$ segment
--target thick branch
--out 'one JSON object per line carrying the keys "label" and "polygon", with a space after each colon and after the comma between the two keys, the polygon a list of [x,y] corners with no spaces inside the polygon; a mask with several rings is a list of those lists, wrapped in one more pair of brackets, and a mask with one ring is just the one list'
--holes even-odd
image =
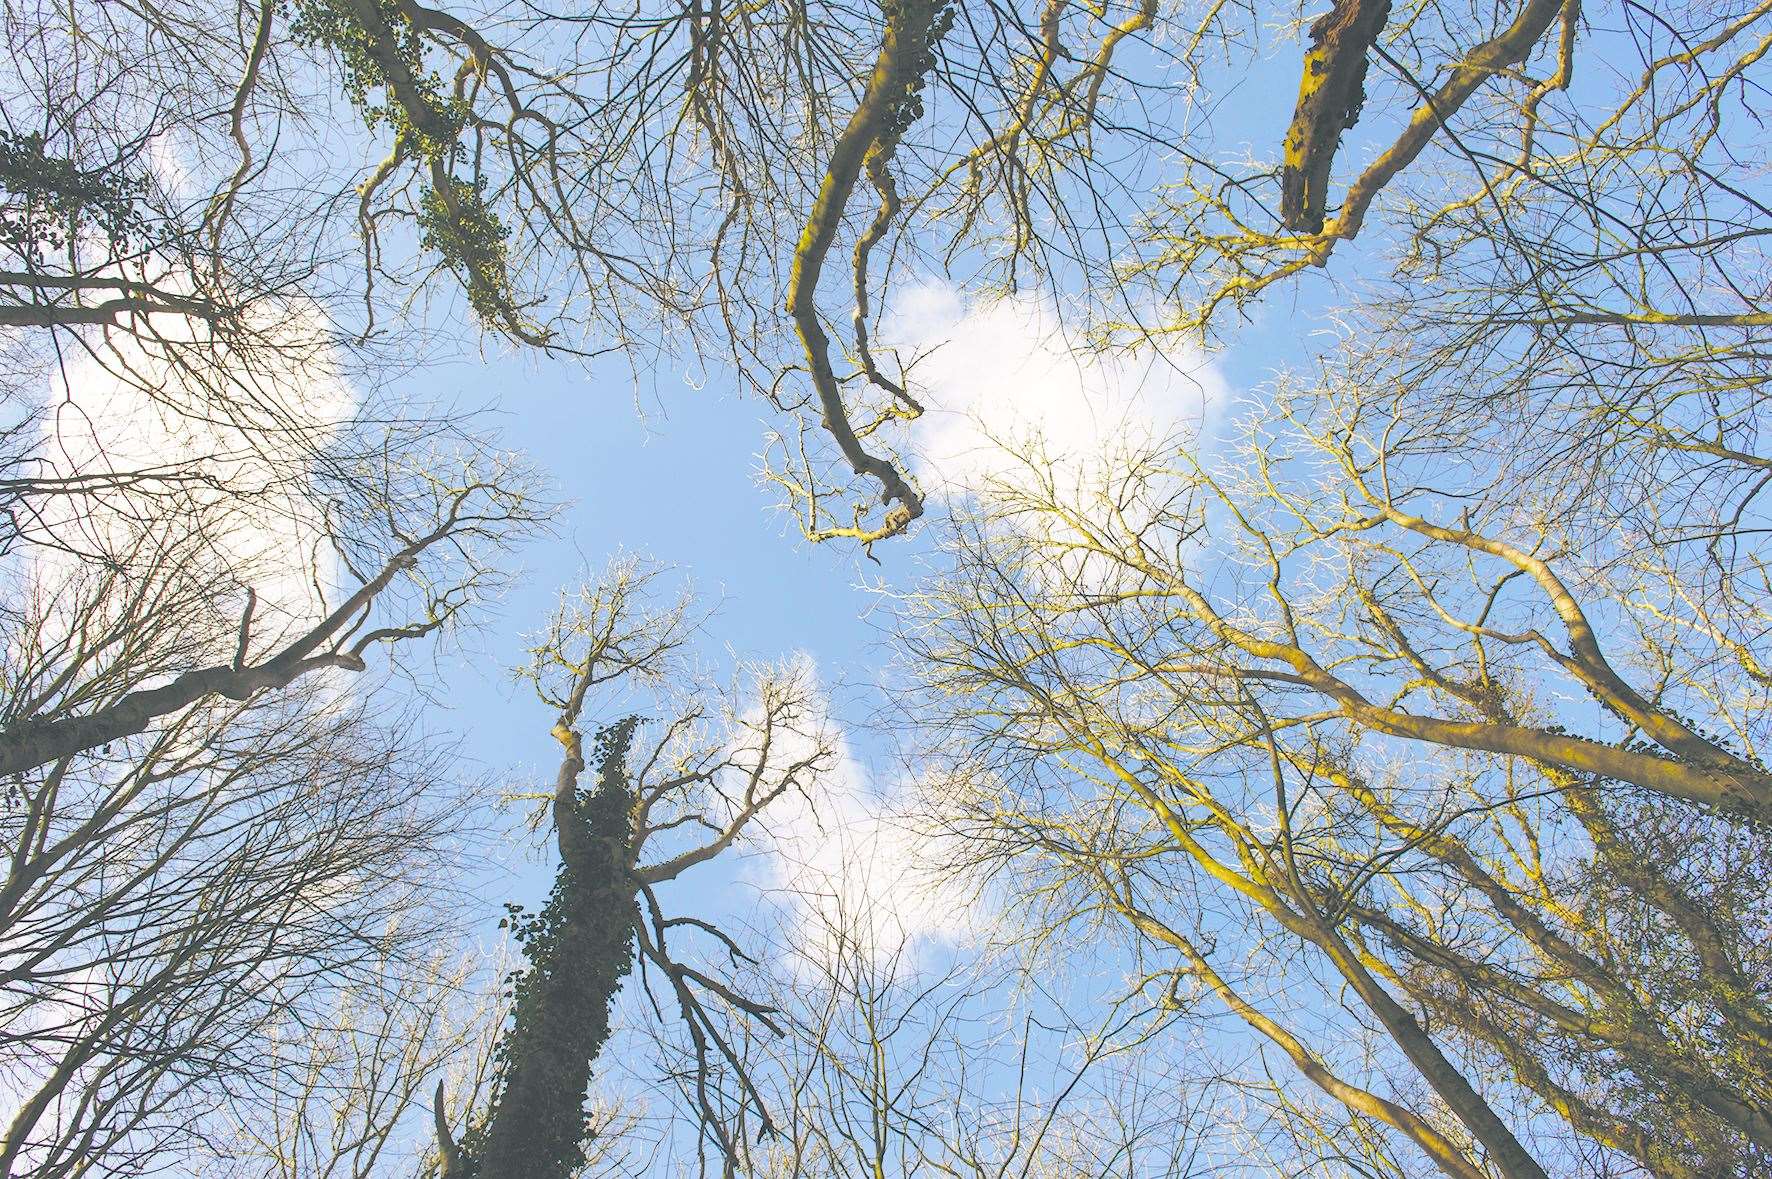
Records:
{"label": "thick branch", "polygon": [[1369,54],[1390,14],[1391,0],[1337,0],[1333,9],[1310,26],[1312,45],[1305,55],[1300,91],[1293,119],[1284,141],[1281,218],[1286,228],[1311,233],[1322,232],[1328,177],[1343,131],[1355,125],[1364,101],[1364,86]]}
{"label": "thick branch", "polygon": [[214,695],[242,701],[261,691],[283,688],[308,672],[330,667],[361,671],[364,665],[360,649],[321,651],[332,638],[345,632],[352,619],[364,612],[400,571],[413,567],[420,553],[451,531],[452,522],[406,546],[388,560],[381,570],[317,625],[267,661],[256,665],[218,664],[189,671],[159,687],[131,692],[92,713],[49,720],[26,719],[0,734],[0,775],[15,774],[138,733],[156,718],[182,710]]}
{"label": "thick branch", "polygon": [[923,513],[923,500],[891,461],[867,452],[851,423],[831,361],[830,342],[819,317],[815,290],[848,203],[871,151],[890,157],[910,90],[922,80],[915,67],[929,68],[934,62],[926,47],[938,27],[939,4],[907,3],[887,25],[884,40],[861,101],[836,142],[818,192],[793,257],[786,308],[792,318],[806,354],[821,412],[821,421],[855,474],[875,479],[882,487],[882,503],[896,503],[878,529],[854,534],[865,542],[898,534]]}

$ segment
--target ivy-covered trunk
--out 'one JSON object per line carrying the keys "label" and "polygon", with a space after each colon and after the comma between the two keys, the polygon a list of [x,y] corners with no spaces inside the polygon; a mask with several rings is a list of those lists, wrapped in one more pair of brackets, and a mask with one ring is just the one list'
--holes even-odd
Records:
{"label": "ivy-covered trunk", "polygon": [[465,1137],[456,1160],[446,1160],[446,1179],[567,1179],[584,1164],[587,1135],[584,1104],[594,1061],[608,1036],[613,999],[633,964],[635,930],[639,917],[637,890],[631,874],[632,794],[624,763],[635,723],[631,718],[602,731],[595,742],[599,776],[593,789],[581,792],[575,783],[583,764],[573,732],[554,807],[562,862],[550,899],[540,914],[513,914],[512,928],[529,964],[515,981],[513,1022],[498,1050],[499,1079],[489,1108]]}

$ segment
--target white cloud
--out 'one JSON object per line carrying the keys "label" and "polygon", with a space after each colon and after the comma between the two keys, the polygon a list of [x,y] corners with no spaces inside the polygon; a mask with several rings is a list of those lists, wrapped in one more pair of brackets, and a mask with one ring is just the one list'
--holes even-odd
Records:
{"label": "white cloud", "polygon": [[[155,315],[152,326],[164,344],[145,347],[138,336],[121,332],[106,342],[98,357],[85,356],[67,365],[51,380],[38,453],[41,473],[90,479],[146,472],[152,479],[57,496],[34,525],[31,574],[50,584],[73,577],[81,565],[145,544],[227,575],[256,592],[255,646],[272,644],[317,619],[335,574],[334,561],[322,542],[321,506],[312,494],[307,455],[327,442],[354,414],[358,399],[341,374],[317,317],[294,306],[257,308],[255,327],[271,347],[256,350],[250,361],[203,337],[201,323],[181,316]],[[184,346],[194,346],[200,363],[226,375],[221,387],[204,387],[185,369]]]}
{"label": "white cloud", "polygon": [[[926,400],[926,413],[911,424],[914,471],[929,493],[981,507],[989,528],[1022,546],[1022,570],[1049,591],[1103,594],[1142,575],[1113,550],[1142,541],[1152,523],[1174,520],[1189,510],[1190,464],[1207,457],[1208,419],[1226,408],[1231,394],[1222,374],[1203,352],[1179,341],[1106,351],[1083,346],[1081,333],[1048,303],[1020,297],[968,305],[953,286],[925,285],[905,290],[894,304],[884,333],[911,365],[911,380]],[[1072,517],[1093,522],[1088,536],[1074,527]]]}
{"label": "white cloud", "polygon": [[[941,945],[965,943],[978,930],[977,907],[962,890],[939,879],[928,842],[914,831],[901,809],[908,792],[894,788],[879,790],[828,713],[828,699],[820,692],[815,698],[818,726],[802,725],[803,734],[782,734],[771,753],[785,762],[806,755],[815,739],[825,741],[836,754],[832,767],[804,795],[788,794],[771,806],[767,816],[767,866],[763,883],[788,897],[797,950],[807,962],[827,961],[841,955],[862,954],[879,961]],[[815,681],[810,659],[802,655],[797,672]]]}
{"label": "white cloud", "polygon": [[1015,476],[1017,449],[1035,449],[1055,467],[1070,468],[1068,478],[1088,482],[1114,457],[1195,433],[1207,413],[1227,400],[1228,390],[1220,373],[1199,349],[1181,344],[1102,352],[1080,347],[1081,335],[1048,303],[1023,296],[969,304],[952,284],[928,283],[907,288],[892,302],[881,336],[913,363],[912,380],[928,411],[911,426],[916,474],[932,492],[949,496],[975,492],[992,482]]}

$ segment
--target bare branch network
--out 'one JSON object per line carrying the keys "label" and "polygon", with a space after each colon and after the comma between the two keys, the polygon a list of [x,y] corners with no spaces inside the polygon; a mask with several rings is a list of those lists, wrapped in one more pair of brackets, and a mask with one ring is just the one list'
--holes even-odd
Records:
{"label": "bare branch network", "polygon": [[[589,3],[254,0],[236,6],[79,0],[7,8],[0,97],[0,1179],[156,1174],[547,1179],[606,1174],[961,1176],[1663,1177],[1772,1176],[1772,606],[1763,412],[1772,351],[1765,138],[1772,2],[1329,0],[1317,9],[1123,0]],[[808,659],[709,667],[709,614],[645,560],[618,561],[563,596],[516,671],[561,757],[552,781],[489,789],[444,731],[449,664],[561,511],[476,410],[423,400],[415,372],[473,355],[589,365],[605,416],[610,363],[647,382],[687,361],[767,408],[760,478],[807,542],[920,557],[891,584],[879,702],[905,770],[873,790]],[[978,310],[1015,298],[1050,310],[1079,366],[1230,344],[1274,370],[1182,437],[1117,436],[1080,459],[1037,430],[994,436],[977,485],[927,486],[926,429],[954,396],[901,327],[906,301],[935,281]],[[500,803],[522,812],[556,883],[541,909],[506,908],[507,952],[474,949],[481,926]],[[977,919],[975,940],[900,937],[939,902]],[[767,879],[752,922],[706,899]],[[787,871],[794,837],[833,852]]]}

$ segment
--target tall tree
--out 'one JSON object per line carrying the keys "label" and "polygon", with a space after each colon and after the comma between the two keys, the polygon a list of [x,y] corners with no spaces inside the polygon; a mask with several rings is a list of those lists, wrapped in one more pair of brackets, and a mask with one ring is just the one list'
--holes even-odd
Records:
{"label": "tall tree", "polygon": [[[1217,997],[1335,1101],[1407,1138],[1450,1174],[1534,1174],[1587,1141],[1660,1175],[1739,1173],[1765,1166],[1770,1088],[1762,1066],[1768,963],[1754,931],[1765,918],[1766,782],[1759,755],[1764,687],[1752,654],[1764,627],[1752,526],[1645,543],[1627,513],[1564,515],[1546,484],[1495,478],[1512,457],[1470,450],[1460,414],[1426,415],[1420,385],[1388,398],[1330,375],[1254,415],[1241,447],[1202,465],[1190,447],[1140,449],[1068,476],[1035,452],[992,490],[955,545],[950,576],[922,602],[912,648],[955,734],[985,755],[974,783],[948,801],[982,857],[1039,861],[1144,937],[1177,953],[1176,977]],[[1340,1075],[1313,1035],[1264,1010],[1246,994],[1321,970],[1337,981],[1435,1096],[1435,1110]],[[1304,957],[1273,957],[1226,926],[1221,905],[1294,944]],[[1558,1118],[1570,1135],[1531,1147],[1516,1128]],[[1724,486],[1736,475],[1718,464],[1706,473]]]}
{"label": "tall tree", "polygon": [[[513,906],[509,923],[528,963],[513,984],[510,1020],[497,1048],[492,1093],[459,1136],[440,1114],[437,1129],[445,1179],[566,1179],[581,1172],[599,1133],[584,1109],[596,1064],[610,1034],[618,995],[637,962],[655,1009],[674,1010],[688,1044],[688,1084],[699,1129],[726,1158],[740,1155],[723,1113],[729,1097],[768,1125],[770,1117],[727,1022],[737,1014],[777,1032],[773,1009],[718,977],[685,942],[700,935],[736,964],[750,960],[731,935],[702,915],[670,915],[662,892],[684,873],[723,856],[751,836],[770,806],[785,795],[813,791],[836,757],[807,667],[753,668],[729,694],[697,680],[682,651],[701,621],[690,597],[658,598],[658,569],[623,561],[564,601],[535,648],[528,674],[543,700],[560,711],[551,732],[565,751],[552,792],[542,795],[560,863],[547,905],[532,915]],[[637,745],[638,716],[629,716],[599,730],[588,757],[580,727],[586,710],[648,686],[671,712],[652,721],[653,740]],[[580,781],[594,762],[595,783]]]}

